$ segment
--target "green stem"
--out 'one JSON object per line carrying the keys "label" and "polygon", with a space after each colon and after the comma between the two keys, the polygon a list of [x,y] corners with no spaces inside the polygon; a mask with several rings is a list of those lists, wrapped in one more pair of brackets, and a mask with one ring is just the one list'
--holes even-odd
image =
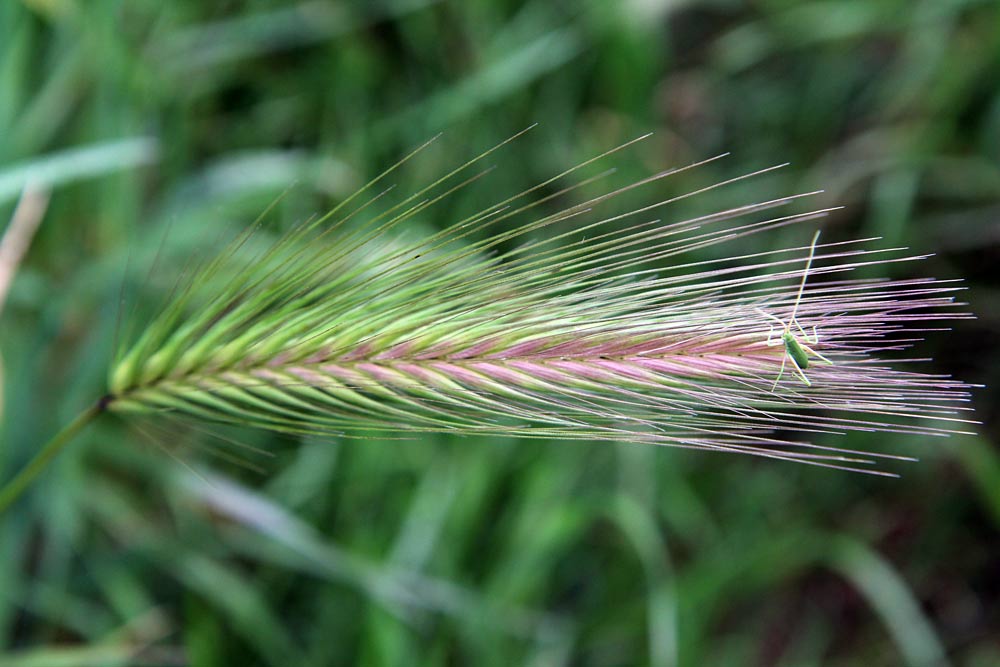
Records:
{"label": "green stem", "polygon": [[106,409],[107,401],[103,399],[79,415],[45,444],[30,463],[0,489],[0,514],[4,513],[8,508],[24,491],[28,486],[44,469],[57,454],[73,439],[76,434]]}

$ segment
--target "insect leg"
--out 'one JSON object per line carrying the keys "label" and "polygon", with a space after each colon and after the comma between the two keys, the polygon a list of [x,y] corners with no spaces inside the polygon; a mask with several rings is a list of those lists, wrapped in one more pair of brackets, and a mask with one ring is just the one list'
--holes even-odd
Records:
{"label": "insect leg", "polygon": [[787,327],[786,326],[783,320],[762,310],[757,307],[756,312],[757,312],[764,317],[769,319],[779,324],[783,329]]}
{"label": "insect leg", "polygon": [[783,374],[788,357],[787,353],[783,355],[781,367],[773,385],[771,391],[773,393],[777,387],[780,380]]}
{"label": "insect leg", "polygon": [[800,343],[799,345],[804,351],[813,356],[828,364],[833,365],[833,362],[815,350],[807,346]]}
{"label": "insect leg", "polygon": [[792,362],[792,366],[795,371],[803,382],[807,387],[811,386],[811,383],[802,370],[793,359]]}
{"label": "insect leg", "polygon": [[790,321],[790,324],[794,324],[804,339],[809,340],[808,334],[797,319]]}
{"label": "insect leg", "polygon": [[766,343],[767,347],[772,347],[781,344],[780,342],[778,343],[772,342],[773,336],[774,327],[770,325],[768,337]]}
{"label": "insect leg", "polygon": [[[755,309],[758,313],[764,317],[774,321],[780,325],[782,332],[788,328],[782,320],[772,315],[767,313],[760,309]],[[773,334],[775,327],[772,325],[769,330],[768,338],[766,342],[767,346],[771,347],[785,344],[780,340],[773,343]]]}
{"label": "insect leg", "polygon": [[798,329],[802,336],[804,340],[813,345],[818,344],[818,334],[815,326],[812,327],[812,337],[810,337],[806,330],[802,326],[797,319],[793,322]]}

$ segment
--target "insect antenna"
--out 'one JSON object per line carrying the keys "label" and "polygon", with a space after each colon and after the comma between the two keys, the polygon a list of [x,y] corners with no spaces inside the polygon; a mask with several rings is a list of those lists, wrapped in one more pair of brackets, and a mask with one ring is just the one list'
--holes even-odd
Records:
{"label": "insect antenna", "polygon": [[817,230],[813,237],[811,244],[810,249],[805,268],[803,272],[801,282],[791,315],[788,321],[789,325],[795,321],[797,310],[800,304],[807,278],[814,258],[817,242],[821,232]]}

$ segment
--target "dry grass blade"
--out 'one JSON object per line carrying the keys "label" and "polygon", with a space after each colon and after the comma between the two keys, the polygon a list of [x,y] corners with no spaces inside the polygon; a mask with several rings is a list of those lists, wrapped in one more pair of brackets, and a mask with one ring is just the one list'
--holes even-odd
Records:
{"label": "dry grass blade", "polygon": [[[3,312],[12,282],[24,255],[27,251],[48,207],[49,196],[47,190],[29,186],[24,189],[10,221],[0,240],[0,317]],[[4,380],[3,359],[0,355],[0,422],[3,418],[4,394]]]}

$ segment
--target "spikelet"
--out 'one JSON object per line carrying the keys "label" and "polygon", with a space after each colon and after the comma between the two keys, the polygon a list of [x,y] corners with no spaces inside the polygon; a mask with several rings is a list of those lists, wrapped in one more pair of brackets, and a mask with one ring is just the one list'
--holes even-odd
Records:
{"label": "spikelet", "polygon": [[[679,222],[649,220],[677,197],[622,214],[601,215],[603,204],[676,172],[664,172],[542,217],[537,205],[576,190],[559,184],[614,150],[421,240],[403,243],[397,229],[479,176],[471,170],[497,146],[397,204],[380,209],[383,174],[322,219],[303,224],[263,252],[246,252],[253,229],[196,273],[114,362],[103,407],[122,413],[160,413],[301,434],[348,435],[376,427],[405,435],[422,432],[505,433],[520,436],[617,440],[750,454],[848,468],[868,459],[840,449],[823,449],[805,441],[803,434],[857,430],[941,435],[958,425],[969,387],[952,379],[889,366],[879,355],[905,348],[925,322],[966,316],[952,311],[954,284],[931,279],[871,280],[851,275],[858,268],[921,258],[867,249],[859,242],[818,244],[808,277],[804,274],[807,246],[695,263],[669,264],[690,251],[816,219],[827,211],[775,216],[771,211],[798,199],[791,197],[749,205]],[[793,316],[803,329],[818,332],[817,350],[832,363],[808,366],[809,387],[792,372],[775,382],[787,351],[770,343],[771,319]],[[485,229],[494,234],[484,240],[470,240]],[[534,233],[547,228],[559,230],[545,237]],[[656,264],[659,272],[634,267]]]}

